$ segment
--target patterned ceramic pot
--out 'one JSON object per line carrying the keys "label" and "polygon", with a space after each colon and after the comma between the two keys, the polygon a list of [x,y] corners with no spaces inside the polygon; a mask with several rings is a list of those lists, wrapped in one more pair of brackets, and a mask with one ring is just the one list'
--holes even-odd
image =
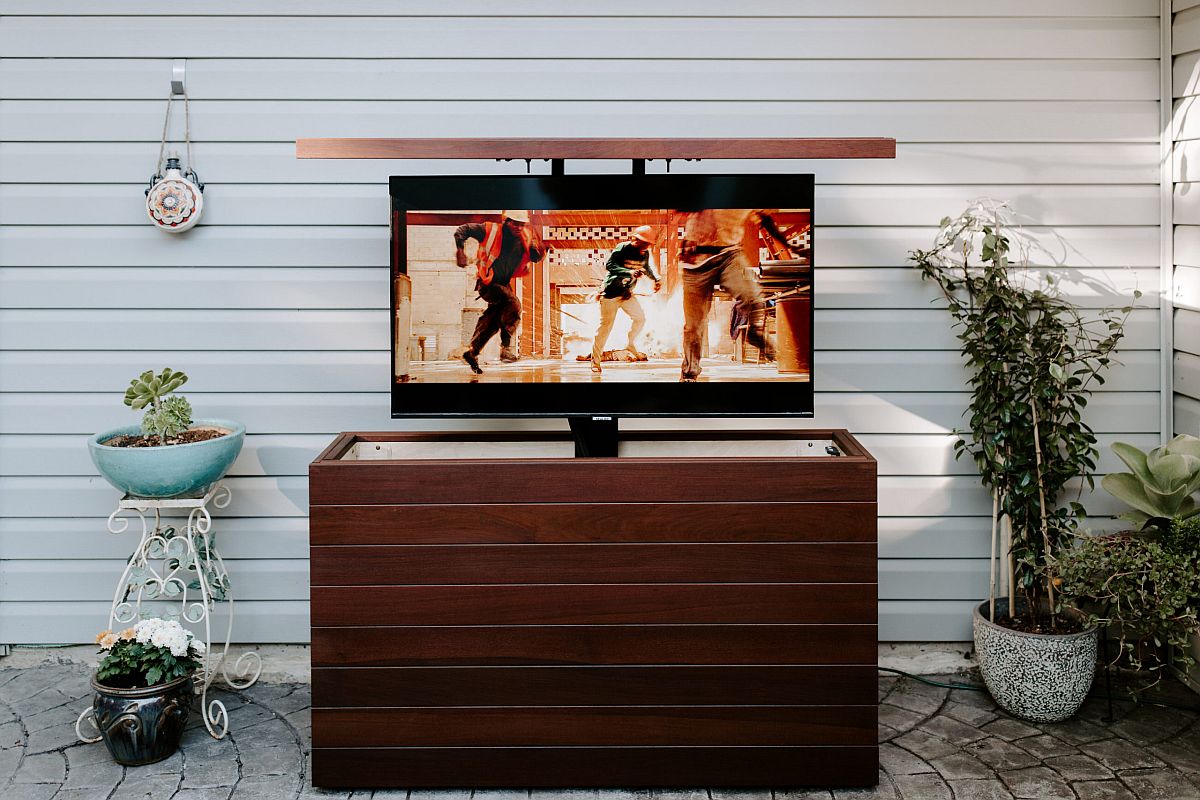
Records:
{"label": "patterned ceramic pot", "polygon": [[134,496],[152,498],[199,495],[224,475],[241,451],[246,427],[238,422],[216,419],[195,420],[193,428],[217,428],[229,431],[226,435],[206,441],[157,447],[132,448],[107,446],[101,443],[119,434],[141,434],[140,426],[134,425],[111,430],[92,436],[89,440],[89,451],[94,464],[107,481],[119,490]]}
{"label": "patterned ceramic pot", "polygon": [[167,683],[147,688],[124,689],[105,686],[92,677],[91,684],[96,693],[93,702],[93,718],[104,742],[116,763],[128,766],[146,765],[166,759],[176,751],[189,717],[190,706],[194,693],[192,675],[187,675]]}
{"label": "patterned ceramic pot", "polygon": [[[974,643],[983,678],[991,695],[1000,706],[1015,716],[1035,722],[1060,722],[1073,716],[1082,704],[1093,682],[1098,650],[1098,630],[1094,628],[1075,634],[1045,635],[1017,631],[992,623],[988,617],[988,601],[975,608],[973,616]],[[1007,606],[1007,600],[997,598],[996,607]]]}

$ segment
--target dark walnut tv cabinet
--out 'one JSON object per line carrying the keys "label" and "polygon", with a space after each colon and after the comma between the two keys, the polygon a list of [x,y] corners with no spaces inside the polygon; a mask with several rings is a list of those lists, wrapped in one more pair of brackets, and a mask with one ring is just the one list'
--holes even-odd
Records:
{"label": "dark walnut tv cabinet", "polygon": [[574,458],[570,434],[345,433],[338,437],[310,466],[313,736],[312,781],[322,787],[562,787],[863,786],[877,781],[877,681],[876,462],[843,429],[757,432],[623,432],[616,458]]}

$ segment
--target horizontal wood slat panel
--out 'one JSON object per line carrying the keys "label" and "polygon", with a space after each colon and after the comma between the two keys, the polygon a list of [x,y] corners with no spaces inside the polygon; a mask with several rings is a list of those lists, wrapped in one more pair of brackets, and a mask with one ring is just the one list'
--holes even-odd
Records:
{"label": "horizontal wood slat panel", "polygon": [[422,706],[427,707],[575,705],[873,705],[877,702],[875,666],[835,665],[829,666],[518,667],[387,667],[353,668],[319,667],[312,669],[314,708]]}
{"label": "horizontal wood slat panel", "polygon": [[[487,16],[497,13],[495,0],[440,0],[434,3],[396,5],[395,0],[340,0],[335,6],[324,0],[295,0],[283,7],[273,0],[209,0],[199,7],[162,6],[151,0],[130,0],[105,9],[106,15],[170,17],[179,15],[208,17],[283,16],[318,13],[322,16],[437,17],[472,15]],[[608,0],[602,5],[563,4],[560,0],[505,0],[504,14],[515,17],[542,16],[593,18],[600,17],[727,17],[730,9],[726,0]],[[994,0],[908,0],[900,6],[892,0],[840,0],[836,10],[843,17],[922,17],[929,16],[994,17],[998,11]],[[1157,17],[1160,8],[1155,0],[1006,0],[1003,8],[1007,15],[1030,17]],[[736,7],[739,14],[746,17],[828,17],[828,0],[744,0]],[[95,6],[88,0],[58,0],[52,5],[40,0],[6,0],[5,14],[37,16],[69,16],[94,14]],[[1197,4],[1191,0],[1174,0],[1174,10],[1179,11]]]}
{"label": "horizontal wood slat panel", "polygon": [[[1002,197],[1021,213],[1024,225],[1101,225],[1124,226],[1155,225],[1158,219],[1158,192],[1156,186],[1111,186],[1098,193],[1093,186],[1017,186],[975,185],[901,186],[820,186],[819,219],[821,226],[853,226],[868,223],[880,226],[919,226],[964,207],[977,197]],[[206,225],[238,226],[271,225],[375,226],[388,218],[389,198],[385,185],[308,186],[283,184],[214,185],[204,192],[212,211],[206,207],[203,219]],[[145,198],[138,193],[140,183],[65,185],[41,184],[0,184],[0,218],[10,225],[40,225],[53,216],[54,210],[71,203],[79,204],[72,221],[77,225],[144,226]],[[453,229],[446,228],[441,267],[454,274],[468,275],[454,266]],[[432,268],[428,263],[410,265],[410,272]]]}
{"label": "horizontal wood slat panel", "polygon": [[[1018,52],[1023,58],[1145,58],[1158,57],[1158,18],[1109,19],[1094,17],[1025,19],[1020,17],[888,19],[815,17],[811,18],[646,18],[631,26],[625,19],[552,17],[521,19],[487,15],[457,17],[451,21],[430,17],[248,17],[234,29],[221,18],[197,17],[189,21],[187,55],[192,58],[235,57],[274,58],[344,56],[351,40],[356,58],[394,58],[400,40],[406,57],[468,58],[505,57],[535,49],[541,58],[603,58],[615,53],[653,53],[660,58],[693,58],[699,53],[753,52],[757,58],[791,58],[800,53],[810,58],[925,58],[933,51],[943,58],[1007,58]],[[171,58],[179,53],[168,44],[177,33],[177,22],[167,17],[130,17],[96,37],[93,22],[85,18],[12,16],[0,28],[0,52],[19,57],[126,57],[133,52],[146,57]]]}
{"label": "horizontal wood slat panel", "polygon": [[[875,502],[874,464],[839,463],[836,459],[805,458],[806,465],[796,470],[780,470],[781,459],[717,459],[690,459],[685,462],[654,459],[626,459],[584,464],[566,458],[559,463],[510,459],[496,465],[505,470],[506,480],[501,483],[472,485],[469,498],[478,503],[511,503],[513,486],[522,486],[521,499],[527,502],[602,502],[612,499],[607,487],[622,485],[621,499],[630,502],[656,502],[662,498],[662,480],[673,482],[672,501],[796,501],[834,499],[839,502]],[[406,499],[414,503],[455,503],[463,500],[463,480],[479,469],[465,470],[461,463],[434,461],[419,463],[376,461],[363,471],[354,463],[315,463],[310,470],[310,503],[314,505],[345,504],[389,504],[394,502],[393,487],[404,486]],[[584,483],[579,480],[585,475],[594,482]],[[804,481],[795,480],[802,473]]]}
{"label": "horizontal wood slat panel", "polygon": [[[388,422],[388,396],[384,393],[188,393],[198,417],[236,419],[258,433],[301,434],[379,427]],[[860,434],[890,434],[899,431],[915,434],[946,434],[959,427],[970,397],[964,392],[817,392],[816,416],[809,421],[815,426],[848,428]],[[36,430],[44,434],[91,435],[129,419],[125,410],[115,410],[112,394],[0,392],[0,433],[21,434]],[[1098,392],[1089,403],[1084,417],[1097,432],[1157,432],[1159,423],[1157,390],[1129,392]],[[761,431],[795,427],[795,420],[731,420],[721,424],[736,428],[754,426]],[[418,424],[431,428],[464,430],[479,426],[478,422],[449,420],[437,422],[390,423],[401,429],[413,429]],[[696,420],[660,420],[655,423],[664,428],[696,428]],[[511,423],[515,429],[540,429],[540,423]]]}
{"label": "horizontal wood slat panel", "polygon": [[[974,59],[898,60],[727,60],[714,53],[712,59],[675,62],[652,59],[568,59],[551,62],[535,58],[445,60],[439,59],[194,59],[187,68],[188,92],[195,98],[253,100],[262,99],[523,99],[534,95],[546,101],[579,99],[738,100],[973,100],[983,96],[997,100],[1156,100],[1158,71],[1154,60],[1095,59],[997,60]],[[74,59],[67,61],[7,57],[0,65],[0,99],[59,97],[77,99],[162,99],[162,76],[171,72],[169,59]]]}
{"label": "horizontal wood slat panel", "polygon": [[876,743],[878,710],[875,704],[860,706],[821,706],[665,707],[643,708],[613,707],[468,708],[313,709],[313,747],[424,747],[667,746],[671,747],[716,746],[736,741],[741,747],[817,746],[867,746]]}
{"label": "horizontal wood slat panel", "polygon": [[697,625],[632,626],[397,627],[314,628],[312,632],[312,666],[621,665],[672,664],[720,665],[785,664],[874,664],[877,657],[875,625]]}
{"label": "horizontal wood slat panel", "polygon": [[745,748],[741,747],[682,748],[507,748],[471,750],[468,760],[462,748],[322,748],[313,750],[313,783],[318,786],[350,788],[388,785],[418,787],[506,787],[619,786],[627,787],[746,786],[780,787],[819,784],[829,786],[862,786],[878,769],[878,746]]}
{"label": "horizontal wood slat panel", "polygon": [[[356,505],[312,506],[310,513],[310,541],[314,546],[365,544],[452,544],[590,542],[664,542],[801,541],[808,540],[873,542],[875,538],[875,509],[870,503],[864,507],[849,503],[758,503],[746,506],[744,515],[713,517],[714,503],[509,504],[437,506],[423,505]],[[428,523],[436,514],[437,526]]]}
{"label": "horizontal wood slat panel", "polygon": [[[665,138],[712,137],[716,138],[791,137],[798,131],[817,138],[888,136],[906,142],[1095,142],[1150,143],[1158,139],[1157,101],[916,101],[831,103],[826,101],[767,102],[763,101],[555,101],[552,114],[539,99],[516,101],[403,101],[261,100],[251,104],[234,100],[192,100],[192,140],[215,142],[280,142],[302,137],[389,137],[400,131],[413,138],[477,137],[481,119],[488,119],[487,135],[497,137],[626,137],[632,129],[643,137]],[[4,100],[5,113],[0,122],[0,141],[136,141],[158,144],[163,118],[163,101],[121,100],[52,100]]]}
{"label": "horizontal wood slat panel", "polygon": [[[411,626],[605,624],[821,623],[832,622],[875,624],[876,620],[876,583],[769,585],[715,583],[710,573],[695,574],[696,584],[638,585],[624,579],[613,585],[423,586],[311,587],[313,627],[401,625]],[[546,579],[565,583],[557,572]]]}
{"label": "horizontal wood slat panel", "polygon": [[[582,583],[687,583],[700,580],[706,583],[801,582],[875,582],[875,543],[744,543],[738,544],[589,544],[492,545],[377,545],[312,548],[311,582],[315,586],[457,584]],[[430,514],[430,524],[437,524],[436,514]]]}

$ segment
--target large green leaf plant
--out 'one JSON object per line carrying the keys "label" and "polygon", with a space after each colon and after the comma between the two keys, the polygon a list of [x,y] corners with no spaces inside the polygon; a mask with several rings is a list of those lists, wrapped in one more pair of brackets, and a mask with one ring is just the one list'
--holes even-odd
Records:
{"label": "large green leaf plant", "polygon": [[1096,438],[1083,416],[1091,391],[1104,382],[1103,375],[1122,336],[1130,308],[1100,310],[1088,318],[1060,292],[1051,278],[1036,278],[1027,267],[1034,240],[1019,229],[1009,208],[1001,203],[979,200],[955,218],[943,218],[932,249],[912,251],[909,257],[924,278],[938,287],[949,311],[969,374],[970,402],[966,413],[968,428],[956,431],[955,457],[971,457],[985,486],[993,491],[998,518],[1007,518],[1011,531],[1011,549],[1006,560],[1017,598],[1009,597],[1008,625],[1049,632],[1059,630],[1055,554],[1070,543],[1084,510],[1078,501],[1084,486],[1091,488],[1096,461]]}

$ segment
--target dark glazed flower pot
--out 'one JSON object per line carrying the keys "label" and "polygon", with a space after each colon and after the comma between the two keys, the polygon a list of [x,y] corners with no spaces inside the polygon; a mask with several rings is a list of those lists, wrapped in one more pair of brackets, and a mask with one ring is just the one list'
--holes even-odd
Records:
{"label": "dark glazed flower pot", "polygon": [[151,764],[167,758],[177,750],[187,722],[194,693],[192,675],[187,675],[167,683],[146,688],[128,689],[110,687],[100,684],[93,675],[91,684],[96,693],[93,702],[93,718],[110,753],[117,763],[128,766]]}

